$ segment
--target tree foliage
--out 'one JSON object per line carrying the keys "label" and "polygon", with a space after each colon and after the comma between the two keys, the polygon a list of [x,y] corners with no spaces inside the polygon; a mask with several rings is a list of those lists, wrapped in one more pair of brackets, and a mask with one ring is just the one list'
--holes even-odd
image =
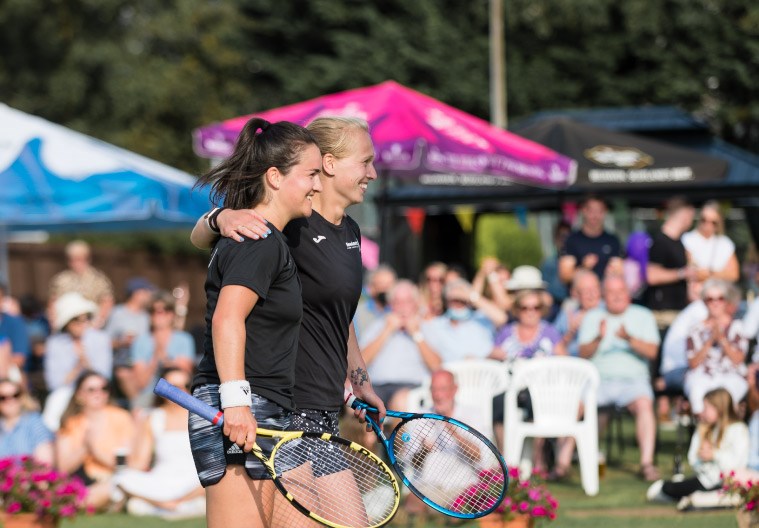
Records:
{"label": "tree foliage", "polygon": [[[363,0],[166,0],[0,0],[0,101],[195,173],[206,165],[191,152],[190,130],[203,124],[351,88],[392,79],[487,119],[488,110],[488,1],[420,0],[385,0],[376,3]],[[759,5],[750,0],[511,0],[505,3],[509,113],[512,118],[550,108],[659,104],[673,104],[705,115],[723,137],[759,151],[759,100],[755,98],[759,55]]]}

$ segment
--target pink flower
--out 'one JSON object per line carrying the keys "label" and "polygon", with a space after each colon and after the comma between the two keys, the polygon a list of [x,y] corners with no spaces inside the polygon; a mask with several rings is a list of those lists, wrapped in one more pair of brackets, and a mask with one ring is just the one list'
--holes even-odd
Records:
{"label": "pink flower", "polygon": [[554,512],[550,512],[548,516],[550,520],[555,520],[556,518],[556,514]]}
{"label": "pink flower", "polygon": [[503,501],[503,505],[506,507],[510,507],[512,503],[512,499],[509,497],[505,497]]}
{"label": "pink flower", "polygon": [[68,517],[72,516],[76,514],[76,507],[72,505],[64,505],[60,510],[60,515],[63,517]]}
{"label": "pink flower", "polygon": [[548,512],[544,507],[540,506],[536,506],[531,510],[531,515],[537,517],[543,517],[549,514],[548,513]]}
{"label": "pink flower", "polygon": [[528,498],[532,501],[536,501],[540,500],[541,496],[541,491],[537,489],[533,489],[528,492]]}
{"label": "pink flower", "polygon": [[528,511],[529,509],[529,503],[525,501],[524,501],[519,504],[519,511],[524,513]]}
{"label": "pink flower", "polygon": [[750,511],[754,510],[757,504],[757,502],[755,501],[750,501],[745,504],[746,510]]}
{"label": "pink flower", "polygon": [[513,479],[518,479],[519,477],[519,469],[516,467],[510,467],[508,471],[509,477]]}
{"label": "pink flower", "polygon": [[19,512],[21,510],[22,506],[19,502],[11,502],[6,509],[7,513],[12,514]]}
{"label": "pink flower", "polygon": [[0,492],[4,493],[8,492],[13,488],[14,484],[14,480],[10,477],[6,477],[5,482],[4,481],[2,485],[0,485]]}

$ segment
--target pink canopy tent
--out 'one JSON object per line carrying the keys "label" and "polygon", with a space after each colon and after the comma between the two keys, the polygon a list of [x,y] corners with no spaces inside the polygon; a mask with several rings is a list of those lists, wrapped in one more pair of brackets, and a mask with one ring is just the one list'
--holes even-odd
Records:
{"label": "pink canopy tent", "polygon": [[575,181],[576,162],[548,148],[493,126],[487,122],[392,81],[387,81],[380,84],[324,96],[303,102],[232,119],[197,129],[194,134],[194,148],[201,157],[222,158],[230,154],[241,128],[253,115],[273,122],[285,120],[305,125],[317,117],[330,115],[361,117],[369,123],[376,151],[376,166],[380,171],[401,177],[416,176],[424,185],[499,185],[513,182],[549,188],[564,188]]}

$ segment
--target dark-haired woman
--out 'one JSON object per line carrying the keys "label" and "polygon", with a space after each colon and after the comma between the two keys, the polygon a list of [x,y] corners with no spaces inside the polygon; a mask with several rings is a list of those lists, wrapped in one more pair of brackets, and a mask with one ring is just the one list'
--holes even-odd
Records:
{"label": "dark-haired woman", "polygon": [[[352,322],[361,292],[363,272],[360,249],[361,234],[358,224],[345,212],[349,206],[363,202],[368,185],[378,177],[373,165],[375,153],[366,121],[345,117],[319,117],[306,127],[317,139],[321,153],[321,178],[324,189],[314,200],[313,213],[309,218],[292,221],[285,230],[290,250],[295,260],[303,287],[303,320],[300,333],[295,375],[295,402],[298,410],[293,417],[292,429],[336,434],[338,430],[338,412],[342,406],[344,385],[350,383],[355,394],[381,410],[380,417],[384,417],[384,405],[374,392],[358,344]],[[261,238],[267,235],[259,229],[259,217],[254,211],[224,209],[216,218],[213,226],[200,219],[192,233],[192,242],[199,247],[208,247],[221,234],[233,243],[241,237]]]}
{"label": "dark-haired woman", "polygon": [[112,484],[111,479],[116,469],[117,455],[129,451],[135,432],[134,422],[128,412],[110,403],[110,385],[108,379],[95,371],[84,371],[76,381],[73,395],[63,415],[55,446],[57,466],[59,470],[69,473],[73,473],[82,478],[88,489],[87,504],[98,509],[107,506],[111,497]]}
{"label": "dark-haired woman", "polygon": [[[132,515],[148,515],[164,517],[168,519],[181,517],[200,516],[205,513],[205,497],[192,463],[192,456],[188,435],[188,410],[172,402],[154,395],[153,408],[139,426],[132,449],[127,459],[128,467],[117,473],[113,482],[128,496],[127,511]],[[175,386],[189,393],[191,376],[183,369],[172,367],[160,371],[159,375]]]}
{"label": "dark-haired woman", "polygon": [[133,390],[136,395],[132,402],[133,407],[148,408],[153,402],[152,390],[158,380],[158,373],[163,369],[170,367],[182,368],[189,374],[193,372],[195,357],[195,343],[188,333],[175,328],[176,307],[174,298],[169,292],[157,292],[151,299],[149,310],[150,316],[150,333],[137,336],[131,347]]}
{"label": "dark-haired woman", "polygon": [[[206,284],[207,303],[205,352],[193,382],[193,394],[213,406],[223,408],[225,415],[223,432],[195,415],[190,416],[190,437],[194,459],[201,483],[206,488],[207,522],[210,528],[227,528],[242,523],[253,527],[269,525],[272,513],[274,488],[264,467],[250,452],[256,437],[256,428],[282,429],[288,427],[293,403],[294,369],[302,311],[301,284],[282,231],[292,219],[311,215],[314,195],[321,190],[321,156],[314,137],[302,127],[287,122],[271,123],[255,118],[246,124],[231,156],[201,178],[200,184],[212,184],[213,198],[231,208],[251,208],[266,221],[271,234],[263,240],[238,243],[226,238],[218,240],[211,253]],[[264,450],[271,449],[271,443],[263,438],[259,443]]]}

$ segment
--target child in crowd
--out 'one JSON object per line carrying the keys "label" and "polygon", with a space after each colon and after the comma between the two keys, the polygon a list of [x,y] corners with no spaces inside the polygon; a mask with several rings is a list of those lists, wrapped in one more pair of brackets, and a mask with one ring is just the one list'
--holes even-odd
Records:
{"label": "child in crowd", "polygon": [[727,390],[720,388],[708,392],[704,398],[704,409],[700,416],[700,423],[693,436],[688,454],[688,462],[695,472],[695,476],[678,481],[671,480],[667,481],[659,480],[653,483],[647,491],[647,499],[653,501],[674,501],[681,500],[682,505],[678,503],[678,510],[691,504],[686,498],[695,492],[720,490],[722,483],[722,474],[746,468],[749,454],[749,438],[747,426],[737,417],[730,394]]}

